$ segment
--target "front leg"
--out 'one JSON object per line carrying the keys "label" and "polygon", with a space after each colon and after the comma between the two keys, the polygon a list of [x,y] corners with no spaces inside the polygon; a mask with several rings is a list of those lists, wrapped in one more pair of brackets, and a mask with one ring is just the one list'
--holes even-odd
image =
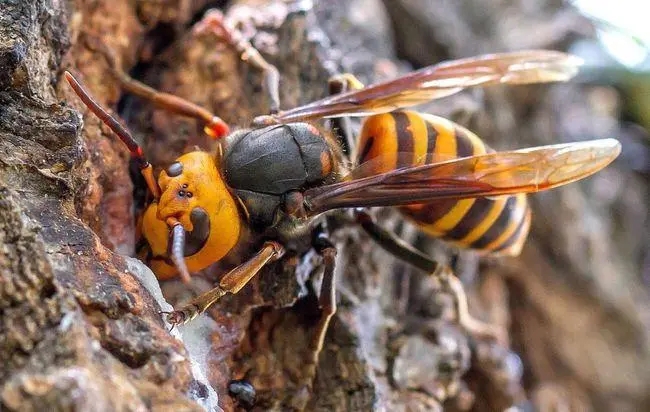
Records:
{"label": "front leg", "polygon": [[224,295],[228,293],[235,294],[241,290],[266,264],[277,260],[283,256],[285,249],[280,243],[274,241],[270,241],[265,243],[261,250],[254,256],[247,261],[238,266],[223,276],[218,285],[212,289],[196,297],[181,308],[172,312],[167,312],[166,320],[173,326],[186,323],[192,320],[204,312]]}

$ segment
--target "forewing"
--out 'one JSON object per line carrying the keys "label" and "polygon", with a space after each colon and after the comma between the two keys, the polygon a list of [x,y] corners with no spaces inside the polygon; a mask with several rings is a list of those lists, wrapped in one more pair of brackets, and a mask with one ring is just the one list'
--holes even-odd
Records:
{"label": "forewing", "polygon": [[495,84],[522,84],[566,81],[575,75],[582,62],[579,58],[561,52],[545,50],[534,50],[486,55],[444,62],[423,68],[392,80],[366,87],[362,89],[332,96],[306,105],[282,112],[274,117],[282,123],[312,120],[325,117],[358,116],[387,112],[420,104],[456,93],[465,88],[473,86],[485,86]]}
{"label": "forewing", "polygon": [[563,185],[586,177],[602,169],[614,160],[620,152],[620,143],[612,138],[585,142],[553,145],[480,155],[420,166],[402,168],[372,176],[358,177],[339,183],[310,189],[305,192],[305,202],[313,214],[336,208],[351,207],[394,206],[428,202],[443,199],[458,199],[535,192]]}

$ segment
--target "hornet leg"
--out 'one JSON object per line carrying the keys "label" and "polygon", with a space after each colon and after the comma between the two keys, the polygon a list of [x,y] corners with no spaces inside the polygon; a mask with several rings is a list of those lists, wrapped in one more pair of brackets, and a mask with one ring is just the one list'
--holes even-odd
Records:
{"label": "hornet leg", "polygon": [[229,23],[221,11],[217,10],[210,10],[195,27],[195,33],[202,33],[209,31],[215,34],[238,52],[242,60],[246,62],[263,73],[265,91],[269,99],[270,107],[270,114],[275,114],[279,112],[280,108],[279,88],[280,78],[279,72],[276,67],[268,62],[252,45],[244,36],[243,34]]}
{"label": "hornet leg", "polygon": [[283,256],[285,249],[280,243],[270,241],[265,243],[261,250],[249,260],[238,266],[223,276],[218,285],[214,288],[196,297],[181,308],[172,312],[166,313],[166,320],[173,326],[186,323],[192,320],[205,311],[223,296],[229,293],[234,294],[238,292],[267,264],[277,260]]}
{"label": "hornet leg", "polygon": [[309,345],[309,357],[307,367],[307,374],[306,378],[310,393],[316,375],[319,356],[323,348],[324,340],[331,320],[336,311],[336,299],[335,261],[337,253],[337,249],[331,242],[324,231],[323,226],[319,226],[314,232],[312,240],[313,246],[317,253],[321,255],[324,263],[324,270],[319,299],[319,306],[321,313],[319,320]]}
{"label": "hornet leg", "polygon": [[491,337],[500,342],[504,342],[505,331],[500,327],[482,322],[472,317],[469,312],[466,294],[462,283],[447,266],[442,265],[404,241],[395,234],[377,224],[372,216],[364,209],[355,209],[355,216],[357,221],[368,234],[384,249],[403,261],[420,269],[436,279],[454,298],[458,324],[471,334]]}
{"label": "hornet leg", "polygon": [[370,236],[370,237],[384,249],[406,263],[410,264],[435,277],[439,277],[442,267],[440,264],[428,256],[400,238],[394,233],[378,225],[372,216],[364,209],[355,209],[354,213],[357,222]]}
{"label": "hornet leg", "polygon": [[204,129],[205,133],[216,139],[226,136],[229,132],[229,127],[222,119],[211,112],[207,109],[175,95],[158,91],[132,78],[119,67],[114,52],[97,38],[93,36],[87,35],[85,37],[86,43],[90,49],[102,54],[106,59],[115,77],[120,83],[123,89],[139,97],[149,101],[155,106],[179,115],[196,119],[201,121],[205,124]]}
{"label": "hornet leg", "polygon": [[507,331],[503,328],[497,325],[492,325],[478,320],[471,316],[469,312],[467,297],[462,283],[447,266],[440,277],[444,287],[449,290],[454,298],[456,305],[456,312],[459,325],[464,329],[474,335],[492,338],[498,342],[504,344],[507,342]]}

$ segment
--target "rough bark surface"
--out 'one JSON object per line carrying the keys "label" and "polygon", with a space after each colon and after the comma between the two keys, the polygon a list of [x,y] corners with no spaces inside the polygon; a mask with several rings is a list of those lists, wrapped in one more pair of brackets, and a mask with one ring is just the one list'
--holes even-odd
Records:
{"label": "rough bark surface", "polygon": [[[339,310],[328,333],[311,397],[305,386],[305,355],[318,313],[315,297],[322,269],[316,254],[288,258],[265,271],[239,294],[223,300],[208,315],[170,334],[157,311],[169,309],[151,272],[138,261],[121,256],[133,254],[135,242],[134,210],[142,208],[144,184],[129,168],[128,152],[80,103],[62,79],[63,69],[75,70],[102,104],[118,113],[142,143],[152,163],[162,168],[194,145],[211,149],[197,122],[170,115],[120,91],[103,58],[88,47],[87,36],[98,38],[116,52],[122,66],[143,82],[209,107],[231,124],[242,128],[269,108],[261,89],[261,76],[216,38],[193,34],[192,26],[208,7],[224,7],[224,2],[170,0],[117,2],[0,0],[0,364],[0,410],[233,410],[242,406],[227,391],[231,379],[247,379],[257,390],[256,410],[456,410],[490,411],[528,405],[540,410],[644,410],[650,408],[650,307],[647,288],[649,252],[648,178],[626,168],[635,153],[623,152],[623,160],[588,181],[532,197],[535,216],[531,238],[520,259],[479,261],[471,252],[459,252],[454,268],[469,287],[472,312],[483,319],[509,328],[510,347],[469,336],[454,324],[451,300],[429,278],[384,253],[354,226],[336,231]],[[395,55],[415,65],[497,51],[537,47],[564,49],[576,38],[592,36],[592,26],[561,1],[439,1],[434,8],[427,0],[352,0],[283,2],[249,0],[229,3],[229,14],[282,74],[281,101],[285,109],[324,96],[329,75],[350,70],[366,82],[386,78],[408,69]],[[471,91],[428,109],[464,121],[495,148],[510,148],[620,135],[622,128],[608,88],[575,82],[571,84]],[[234,255],[197,277],[191,289],[172,280],[161,284],[166,300],[177,306],[238,262]],[[390,211],[381,211],[382,222],[439,259],[447,262],[455,252],[419,234]]]}

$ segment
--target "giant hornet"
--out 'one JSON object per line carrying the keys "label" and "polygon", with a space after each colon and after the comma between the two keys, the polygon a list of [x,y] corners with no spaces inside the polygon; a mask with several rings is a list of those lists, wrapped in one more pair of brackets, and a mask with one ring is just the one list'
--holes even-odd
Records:
{"label": "giant hornet", "polygon": [[[379,225],[365,209],[372,207],[395,207],[424,231],[458,245],[488,253],[518,255],[527,236],[531,215],[525,195],[583,179],[610,164],[621,151],[617,140],[607,139],[495,152],[470,131],[444,118],[402,109],[454,94],[467,87],[503,84],[524,84],[566,81],[577,73],[580,59],[557,51],[537,50],[486,55],[436,64],[391,80],[365,87],[352,75],[339,76],[331,83],[332,96],[295,108],[280,112],[277,69],[267,62],[238,31],[213,12],[199,24],[221,36],[251,64],[263,71],[272,113],[256,118],[252,128],[229,132],[228,126],[210,111],[178,97],[155,90],[129,77],[112,64],[116,77],[126,90],[173,112],[203,120],[207,134],[222,140],[216,153],[194,151],[180,156],[159,174],[157,181],[141,148],[125,128],[99,106],[68,71],[65,77],[85,105],[123,141],[137,162],[154,199],[143,214],[141,232],[150,249],[146,261],[160,280],[179,275],[186,283],[192,274],[220,260],[237,245],[245,229],[257,235],[259,250],[220,279],[218,285],[165,316],[173,326],[195,318],[224,295],[237,293],[268,263],[280,259],[286,251],[298,250],[306,238],[322,257],[325,267],[319,300],[322,313],[312,344],[315,364],[330,320],[336,309],[334,293],[335,246],[329,241],[322,218],[335,209],[352,209],[357,222],[379,245],[403,260],[439,277],[444,272],[436,262]],[[326,118],[340,118],[367,115],[356,144],[335,119],[331,131],[325,131],[314,122]],[[461,289],[454,288],[461,303],[460,323],[472,325]]]}

